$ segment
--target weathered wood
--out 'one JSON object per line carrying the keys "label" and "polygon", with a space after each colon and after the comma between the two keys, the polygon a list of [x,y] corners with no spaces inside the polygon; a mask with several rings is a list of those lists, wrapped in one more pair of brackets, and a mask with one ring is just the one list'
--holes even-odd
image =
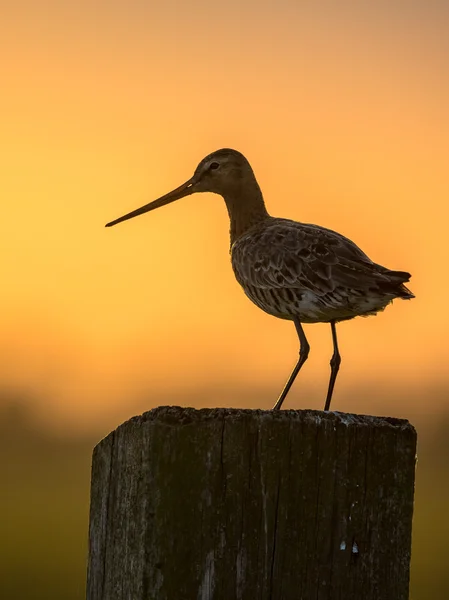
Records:
{"label": "weathered wood", "polygon": [[408,600],[416,441],[415,429],[405,420],[312,411],[274,411],[161,407],[127,421],[98,444],[93,455],[87,600]]}

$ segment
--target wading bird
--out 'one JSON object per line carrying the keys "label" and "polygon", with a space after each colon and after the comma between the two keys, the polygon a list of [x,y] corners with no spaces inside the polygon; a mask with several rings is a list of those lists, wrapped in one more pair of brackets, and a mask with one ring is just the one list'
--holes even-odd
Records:
{"label": "wading bird", "polygon": [[191,178],[178,188],[156,200],[107,224],[109,227],[197,192],[212,192],[224,197],[230,220],[231,256],[232,266],[237,280],[250,300],[265,312],[276,317],[294,321],[300,344],[299,359],[273,409],[280,409],[285,398],[309,353],[309,345],[301,324],[324,322],[330,324],[333,342],[333,354],[330,362],[331,372],[324,410],[329,410],[333,391],[341,360],[337,342],[336,323],[359,316],[373,315],[382,310],[395,298],[410,299],[414,296],[404,283],[409,281],[410,273],[391,270],[373,262],[350,240],[337,232],[318,226],[270,216],[267,211],[261,191],[249,162],[240,152],[230,149],[221,149],[207,156],[200,162]]}

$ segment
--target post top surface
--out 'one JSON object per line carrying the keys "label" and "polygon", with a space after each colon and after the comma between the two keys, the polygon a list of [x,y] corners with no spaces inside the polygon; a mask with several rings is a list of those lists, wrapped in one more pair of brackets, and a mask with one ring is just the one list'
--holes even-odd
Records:
{"label": "post top surface", "polygon": [[317,410],[304,409],[296,410],[282,410],[278,411],[257,409],[225,408],[206,408],[196,409],[191,407],[169,406],[159,406],[129,419],[117,427],[115,431],[110,433],[105,439],[114,433],[129,427],[139,427],[152,422],[175,427],[180,427],[197,423],[226,420],[228,424],[242,420],[259,421],[265,425],[271,423],[286,423],[319,427],[342,426],[353,428],[363,428],[370,427],[377,430],[382,429],[395,430],[399,433],[407,431],[415,437],[417,432],[408,420],[391,417],[385,417],[330,411],[326,412]]}

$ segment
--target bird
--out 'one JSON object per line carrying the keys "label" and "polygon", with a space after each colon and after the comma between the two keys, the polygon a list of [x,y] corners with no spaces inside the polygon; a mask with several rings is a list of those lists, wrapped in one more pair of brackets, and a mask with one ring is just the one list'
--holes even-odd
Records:
{"label": "bird", "polygon": [[330,323],[333,346],[333,352],[330,362],[331,369],[324,409],[329,411],[341,359],[337,337],[336,324],[356,317],[374,315],[383,310],[396,298],[411,299],[416,296],[404,285],[410,280],[410,272],[391,270],[372,261],[353,241],[339,233],[321,226],[272,216],[268,213],[262,192],[249,161],[237,150],[223,148],[208,155],[200,161],[191,178],[169,193],[106,224],[110,227],[195,193],[209,192],[222,196],[226,205],[230,222],[230,247],[231,263],[236,279],[250,300],[268,314],[294,323],[299,340],[299,357],[272,410],[280,410],[291,387],[309,355],[310,348],[302,324]]}

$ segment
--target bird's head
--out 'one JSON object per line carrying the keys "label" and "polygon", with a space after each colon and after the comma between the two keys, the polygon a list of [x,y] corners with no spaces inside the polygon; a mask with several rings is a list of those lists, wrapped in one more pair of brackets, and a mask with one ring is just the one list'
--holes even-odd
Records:
{"label": "bird's head", "polygon": [[231,149],[221,149],[205,157],[198,165],[192,177],[180,186],[162,197],[107,224],[106,228],[165,205],[184,197],[199,192],[212,192],[223,196],[242,186],[246,180],[255,178],[248,160],[239,152]]}

